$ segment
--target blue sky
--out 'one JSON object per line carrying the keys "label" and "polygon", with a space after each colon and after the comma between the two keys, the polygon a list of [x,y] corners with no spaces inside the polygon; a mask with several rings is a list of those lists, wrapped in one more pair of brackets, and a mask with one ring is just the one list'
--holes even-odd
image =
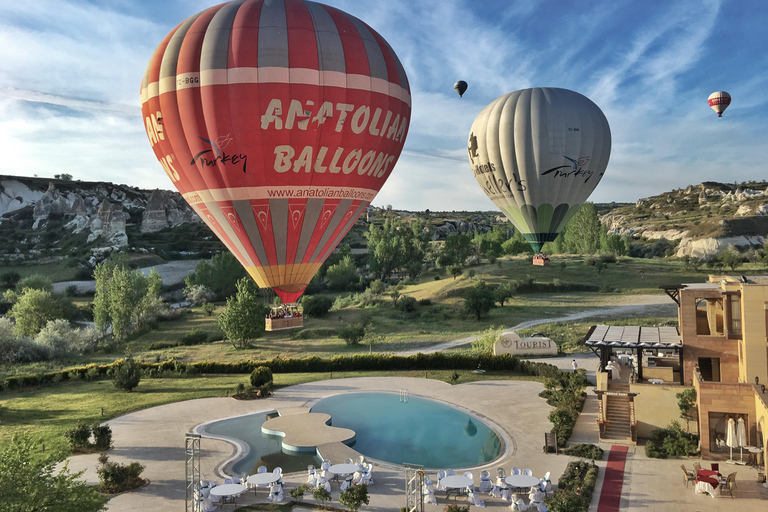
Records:
{"label": "blue sky", "polygon": [[[570,88],[591,98],[604,112],[612,128],[613,150],[606,174],[589,199],[599,202],[626,202],[708,180],[727,182],[768,179],[768,4],[761,0],[708,1],[600,0],[583,1],[447,0],[327,0],[330,4],[362,19],[384,36],[402,60],[412,86],[413,110],[409,136],[398,164],[373,204],[405,209],[460,210],[494,210],[475,180],[467,162],[466,144],[469,127],[482,108],[496,97],[521,88],[544,86]],[[0,174],[46,177],[65,172],[80,180],[102,180],[148,188],[173,188],[151,151],[140,116],[139,89],[144,69],[156,45],[181,20],[214,4],[199,0],[0,1],[0,137],[2,152]],[[719,90],[729,91],[734,101],[721,119],[706,105],[709,93]],[[470,87],[461,100],[452,89],[455,80],[466,80]]]}

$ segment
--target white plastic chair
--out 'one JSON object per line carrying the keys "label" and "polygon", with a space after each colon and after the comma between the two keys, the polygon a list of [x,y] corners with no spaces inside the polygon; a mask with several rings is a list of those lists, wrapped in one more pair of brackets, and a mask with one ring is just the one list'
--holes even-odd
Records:
{"label": "white plastic chair", "polygon": [[455,474],[454,470],[450,468],[446,471],[446,476],[454,476]]}
{"label": "white plastic chair", "polygon": [[440,491],[445,491],[446,489],[444,485],[442,483],[443,478],[445,478],[446,474],[444,470],[439,470],[437,474],[437,482],[438,480],[437,489]]}
{"label": "white plastic chair", "polygon": [[321,463],[321,468],[323,471],[327,471],[330,467],[333,464],[328,460],[323,460],[322,465]]}
{"label": "white plastic chair", "polygon": [[527,468],[523,470],[522,474],[525,475],[529,476],[533,476],[532,470]]}
{"label": "white plastic chair", "polygon": [[231,478],[226,478],[224,481],[225,486],[227,484],[232,484],[233,482]]}
{"label": "white plastic chair", "polygon": [[464,474],[465,478],[466,477],[473,481],[472,482],[468,487],[468,488],[470,491],[474,490],[474,478],[472,472],[468,471],[467,470]]}
{"label": "white plastic chair", "polygon": [[362,467],[366,464],[365,462],[365,458],[363,455],[359,455],[356,460],[356,464],[361,467]]}
{"label": "white plastic chair", "polygon": [[520,511],[524,511],[528,509],[529,507],[529,505],[525,503],[525,502],[522,498],[517,501],[517,510]]}
{"label": "white plastic chair", "polygon": [[521,469],[518,467],[513,467],[512,470],[512,475],[520,475],[521,473]]}
{"label": "white plastic chair", "polygon": [[373,485],[372,470],[372,464],[368,463],[368,471],[364,474],[362,483],[366,485]]}
{"label": "white plastic chair", "polygon": [[313,466],[309,466],[308,469],[308,474],[307,481],[306,483],[313,486],[316,485],[317,478],[317,474],[315,469]]}
{"label": "white plastic chair", "polygon": [[537,504],[536,507],[538,512],[549,512],[549,510],[545,503],[542,502],[542,503]]}
{"label": "white plastic chair", "polygon": [[478,492],[488,492],[492,491],[493,485],[490,478],[490,473],[486,470],[481,471],[481,477],[480,483],[478,487]]}
{"label": "white plastic chair", "polygon": [[470,492],[467,497],[468,501],[468,503],[472,504],[478,507],[484,508],[486,506],[484,500],[482,500],[479,496],[477,492]]}
{"label": "white plastic chair", "polygon": [[503,467],[499,467],[498,469],[497,467],[497,477],[502,478],[502,479],[506,477],[506,475],[505,471]]}
{"label": "white plastic chair", "polygon": [[353,478],[353,483],[356,485],[361,485],[363,482],[364,477],[364,473],[360,471],[354,473]]}
{"label": "white plastic chair", "polygon": [[282,486],[276,483],[270,484],[270,492],[268,496],[268,500],[275,502],[279,502],[283,500]]}
{"label": "white plastic chair", "polygon": [[497,477],[495,492],[497,488],[499,496],[493,495],[499,497],[506,501],[510,501],[511,500],[509,487],[507,485],[503,477]]}
{"label": "white plastic chair", "polygon": [[267,467],[265,466],[259,466],[257,470],[257,473],[267,473]]}
{"label": "white plastic chair", "polygon": [[354,464],[354,462],[352,458],[348,458],[345,460],[345,464]]}

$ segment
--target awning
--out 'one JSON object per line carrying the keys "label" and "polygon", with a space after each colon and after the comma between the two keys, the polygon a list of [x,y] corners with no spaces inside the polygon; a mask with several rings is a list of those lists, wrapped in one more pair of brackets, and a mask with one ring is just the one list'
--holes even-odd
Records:
{"label": "awning", "polygon": [[677,328],[668,326],[660,327],[618,326],[596,325],[589,331],[582,344],[591,347],[639,348],[661,349],[677,349],[682,347],[680,336]]}

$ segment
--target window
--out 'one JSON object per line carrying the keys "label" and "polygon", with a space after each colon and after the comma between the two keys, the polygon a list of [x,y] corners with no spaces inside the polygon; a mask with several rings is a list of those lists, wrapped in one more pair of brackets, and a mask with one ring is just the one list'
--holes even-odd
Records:
{"label": "window", "polygon": [[726,444],[727,422],[726,413],[709,412],[709,435],[710,453],[728,453],[729,451],[728,447]]}
{"label": "window", "polygon": [[734,335],[741,335],[741,319],[740,302],[740,298],[736,296],[731,296],[729,301],[730,303],[729,334]]}

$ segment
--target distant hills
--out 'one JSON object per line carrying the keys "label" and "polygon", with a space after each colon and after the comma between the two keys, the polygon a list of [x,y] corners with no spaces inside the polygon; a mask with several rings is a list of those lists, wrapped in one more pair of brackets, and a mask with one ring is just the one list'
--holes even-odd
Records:
{"label": "distant hills", "polygon": [[[155,254],[166,260],[208,256],[225,248],[177,193],[165,190],[147,190],[105,182],[89,182],[61,179],[0,176],[0,262],[65,259],[91,267],[114,250]],[[597,204],[601,220],[612,233],[630,236],[641,242],[664,238],[677,245],[677,256],[688,255],[707,258],[729,246],[744,247],[762,245],[768,235],[768,181],[733,184],[706,182],[639,200],[634,204]],[[435,229],[435,239],[442,240],[454,233],[484,232],[507,220],[498,212],[417,212],[372,208],[359,221],[343,242],[358,248],[365,247],[364,233],[370,223],[388,214],[402,217],[429,219]]]}

